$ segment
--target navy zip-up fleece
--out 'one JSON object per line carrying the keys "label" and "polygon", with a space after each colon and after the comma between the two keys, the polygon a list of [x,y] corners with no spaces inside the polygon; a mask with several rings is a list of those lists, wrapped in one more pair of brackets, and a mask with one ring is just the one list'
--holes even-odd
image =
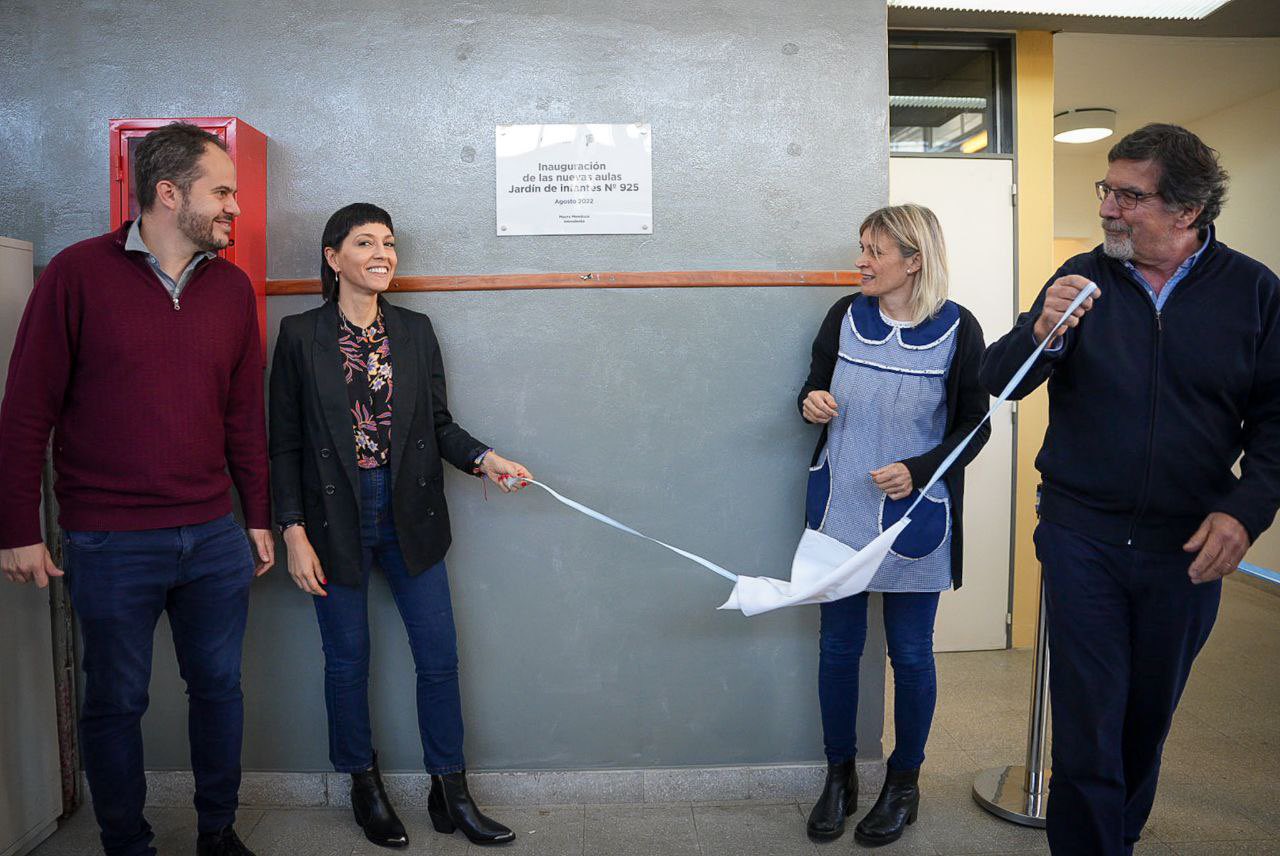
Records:
{"label": "navy zip-up fleece", "polygon": [[[1253,541],[1270,525],[1280,504],[1280,281],[1269,268],[1212,238],[1198,261],[1158,313],[1145,289],[1121,263],[1106,256],[1101,247],[1069,259],[1050,279],[1029,312],[1022,314],[1012,330],[986,350],[979,377],[986,390],[997,394],[1036,346],[1033,330],[1049,284],[1063,275],[1078,274],[1098,283],[1103,293],[1077,327],[1067,331],[1061,351],[1045,353],[1011,397],[1021,399],[1048,379],[1049,426],[1035,464],[1042,476],[1040,514],[1044,519],[1089,534],[1104,542],[1157,551],[1179,551],[1210,512],[1225,512],[1240,521]],[[1231,469],[1243,451],[1240,477]]]}

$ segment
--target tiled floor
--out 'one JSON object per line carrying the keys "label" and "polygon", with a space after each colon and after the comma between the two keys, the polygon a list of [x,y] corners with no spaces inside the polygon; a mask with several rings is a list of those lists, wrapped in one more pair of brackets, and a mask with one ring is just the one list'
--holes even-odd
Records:
{"label": "tiled floor", "polygon": [[[1159,796],[1148,830],[1136,852],[1142,856],[1280,856],[1280,597],[1232,580],[1227,586],[1217,628],[1198,662],[1166,748]],[[886,854],[1047,854],[1044,833],[998,821],[975,806],[969,793],[976,770],[1020,761],[1024,750],[1030,658],[1027,651],[951,654],[939,656],[939,705],[922,779],[923,801],[919,820],[900,841],[879,851]],[[849,834],[833,844],[815,845],[804,836],[805,803],[751,802],[652,805],[580,805],[492,809],[492,814],[518,831],[518,842],[497,852],[557,856],[750,856],[841,853],[861,850]],[[345,809],[242,810],[237,828],[258,856],[353,856],[388,852],[364,843]],[[189,808],[149,810],[162,856],[193,853],[194,814]],[[96,829],[89,811],[83,809],[35,853],[39,856],[79,856],[96,852]],[[402,811],[412,841],[411,854],[459,854],[476,851],[457,833],[447,837],[433,833],[424,811]]]}

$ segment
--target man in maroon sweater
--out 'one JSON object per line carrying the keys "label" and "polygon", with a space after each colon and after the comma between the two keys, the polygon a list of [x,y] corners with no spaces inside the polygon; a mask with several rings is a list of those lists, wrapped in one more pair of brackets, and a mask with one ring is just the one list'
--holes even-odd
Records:
{"label": "man in maroon sweater", "polygon": [[[182,676],[187,684],[199,856],[249,855],[234,832],[243,724],[240,667],[250,582],[273,564],[260,343],[253,289],[244,273],[215,253],[228,245],[231,223],[238,214],[234,165],[217,138],[190,125],[173,124],[152,133],[137,148],[134,179],[142,216],[114,232],[76,244],[55,255],[35,286],[15,339],[0,420],[0,569],[9,580],[44,585],[61,574],[45,548],[39,514],[41,470],[51,431],[68,588],[82,631],[85,682],[80,721],[80,745],[107,856],[153,856],[152,833],[142,814],[146,791],[140,721],[147,704],[154,629],[161,613],[167,611]],[[235,482],[249,528],[249,540],[231,514],[231,482]]]}

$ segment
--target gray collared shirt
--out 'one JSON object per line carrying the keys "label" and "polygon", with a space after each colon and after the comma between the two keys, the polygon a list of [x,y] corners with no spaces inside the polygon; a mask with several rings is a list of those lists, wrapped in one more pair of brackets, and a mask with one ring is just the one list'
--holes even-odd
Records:
{"label": "gray collared shirt", "polygon": [[145,244],[140,233],[140,217],[133,221],[128,233],[124,247],[126,251],[143,253],[151,268],[176,304],[184,288],[199,265],[203,262],[213,258],[218,254],[211,251],[198,252],[191,259],[176,281],[162,269],[156,257]]}

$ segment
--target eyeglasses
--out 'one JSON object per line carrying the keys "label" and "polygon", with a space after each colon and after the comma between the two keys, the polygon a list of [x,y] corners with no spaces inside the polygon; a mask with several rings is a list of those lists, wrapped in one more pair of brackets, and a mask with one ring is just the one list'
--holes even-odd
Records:
{"label": "eyeglasses", "polygon": [[1159,192],[1142,192],[1112,187],[1104,181],[1097,181],[1094,185],[1098,199],[1104,202],[1108,194],[1114,194],[1116,203],[1121,209],[1132,210],[1140,203],[1146,199],[1159,196]]}

